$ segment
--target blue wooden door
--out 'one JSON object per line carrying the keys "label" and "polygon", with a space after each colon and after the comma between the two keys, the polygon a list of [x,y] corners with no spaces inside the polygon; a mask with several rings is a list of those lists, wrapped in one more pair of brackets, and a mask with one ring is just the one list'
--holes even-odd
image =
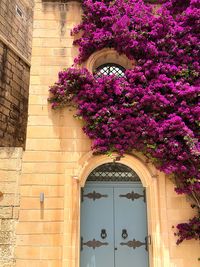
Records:
{"label": "blue wooden door", "polygon": [[148,251],[146,241],[145,239],[147,235],[146,205],[144,191],[143,187],[139,184],[124,185],[120,184],[87,184],[82,193],[81,214],[81,246],[80,263],[81,267],[148,267]]}
{"label": "blue wooden door", "polygon": [[113,227],[113,188],[103,188],[93,186],[95,187],[88,187],[84,188],[84,192],[82,194],[81,219],[81,267],[114,267],[114,261],[113,246],[114,242]]}
{"label": "blue wooden door", "polygon": [[115,267],[148,267],[148,249],[146,240],[147,236],[146,206],[144,189],[141,187],[125,187],[123,188],[114,188],[114,218],[115,240]]}

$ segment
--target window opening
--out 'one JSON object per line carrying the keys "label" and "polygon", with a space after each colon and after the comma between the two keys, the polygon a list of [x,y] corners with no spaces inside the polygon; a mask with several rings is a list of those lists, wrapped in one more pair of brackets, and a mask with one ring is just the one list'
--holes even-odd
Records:
{"label": "window opening", "polygon": [[19,6],[16,6],[16,11],[17,15],[21,17],[22,19],[24,16],[23,12]]}
{"label": "window opening", "polygon": [[109,75],[107,76],[114,75],[115,75],[119,77],[123,77],[125,76],[124,71],[125,73],[125,68],[124,68],[121,66],[117,64],[111,63],[107,63],[102,65],[97,68],[94,74],[95,78],[99,78],[103,76],[104,75]]}

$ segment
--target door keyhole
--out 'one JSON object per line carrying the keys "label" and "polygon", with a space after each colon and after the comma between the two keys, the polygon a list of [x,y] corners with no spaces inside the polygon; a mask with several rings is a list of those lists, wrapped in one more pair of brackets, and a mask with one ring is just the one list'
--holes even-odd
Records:
{"label": "door keyhole", "polygon": [[104,239],[107,237],[106,229],[102,229],[101,232],[101,238]]}
{"label": "door keyhole", "polygon": [[128,237],[128,234],[126,229],[123,229],[122,232],[122,238],[125,239]]}

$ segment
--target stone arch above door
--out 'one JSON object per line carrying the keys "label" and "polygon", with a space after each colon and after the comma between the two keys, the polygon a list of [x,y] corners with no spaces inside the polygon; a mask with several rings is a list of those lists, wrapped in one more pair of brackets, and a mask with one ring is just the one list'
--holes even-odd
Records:
{"label": "stone arch above door", "polygon": [[[127,154],[123,157],[121,158],[119,162],[129,167],[130,168],[139,176],[142,183],[144,187],[145,187],[149,186],[158,175],[158,172],[153,165],[149,164],[145,157],[141,156],[138,152],[138,154]],[[81,187],[83,187],[90,173],[97,167],[103,164],[113,162],[113,158],[111,158],[106,155],[101,155],[95,156],[90,152],[89,152],[82,157],[79,162],[78,168],[79,170],[78,177]]]}

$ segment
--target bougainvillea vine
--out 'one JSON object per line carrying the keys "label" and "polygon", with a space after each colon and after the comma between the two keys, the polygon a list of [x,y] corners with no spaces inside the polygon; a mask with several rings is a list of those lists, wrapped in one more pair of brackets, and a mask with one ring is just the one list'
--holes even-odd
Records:
{"label": "bougainvillea vine", "polygon": [[[115,49],[119,54],[123,54],[136,63],[132,69],[126,70],[125,76],[120,78],[113,75],[109,76],[96,77],[86,69],[76,68],[70,68],[59,73],[59,80],[50,88],[52,109],[74,104],[77,108],[77,116],[82,118],[85,123],[83,130],[93,142],[92,149],[97,153],[108,153],[117,152],[121,157],[125,153],[130,152],[134,149],[141,152],[153,161],[156,167],[167,174],[173,175],[176,183],[176,193],[181,194],[187,194],[193,200],[193,207],[197,208],[197,215],[186,223],[179,224],[177,228],[178,244],[187,239],[200,239],[200,104],[199,51],[200,41],[199,37],[200,27],[200,0],[180,0],[158,1],[128,0],[101,1],[83,0],[83,18],[81,24],[72,30],[72,34],[82,33],[81,37],[73,42],[79,46],[79,55],[75,60],[75,64],[80,64],[87,60],[91,54],[106,47]],[[148,2],[156,2],[162,4],[159,8],[153,8]]]}

